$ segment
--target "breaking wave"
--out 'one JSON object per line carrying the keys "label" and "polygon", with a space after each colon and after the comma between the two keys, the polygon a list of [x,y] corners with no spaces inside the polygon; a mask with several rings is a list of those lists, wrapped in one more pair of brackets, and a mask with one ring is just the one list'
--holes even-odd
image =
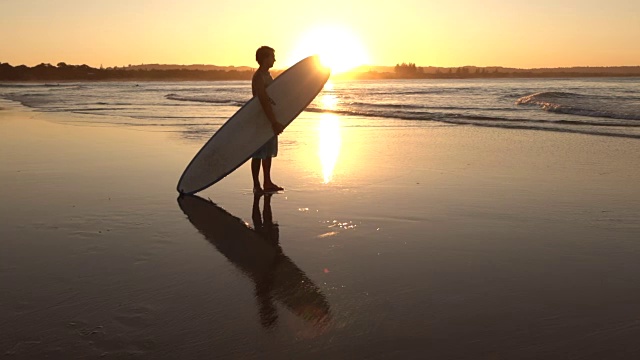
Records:
{"label": "breaking wave", "polygon": [[220,99],[207,96],[186,96],[172,93],[165,95],[166,99],[178,101],[193,102],[207,103],[223,105],[236,106],[241,106],[245,103],[239,100],[227,99]]}
{"label": "breaking wave", "polygon": [[555,113],[583,116],[627,120],[640,120],[640,103],[611,96],[600,96],[588,95],[566,92],[539,92],[519,98],[516,102],[517,105],[531,105],[540,107],[542,110]]}

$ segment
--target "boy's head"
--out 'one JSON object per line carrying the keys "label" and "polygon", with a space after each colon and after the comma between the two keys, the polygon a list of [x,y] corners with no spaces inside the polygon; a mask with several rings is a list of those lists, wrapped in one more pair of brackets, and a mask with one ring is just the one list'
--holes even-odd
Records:
{"label": "boy's head", "polygon": [[263,46],[259,48],[258,48],[256,52],[256,61],[257,61],[259,65],[263,65],[264,62],[270,57],[275,55],[275,50],[272,48],[267,46]]}

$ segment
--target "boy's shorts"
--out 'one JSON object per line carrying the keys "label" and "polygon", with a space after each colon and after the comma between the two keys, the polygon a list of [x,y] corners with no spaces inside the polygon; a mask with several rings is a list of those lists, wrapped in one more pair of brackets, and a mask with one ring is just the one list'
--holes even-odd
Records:
{"label": "boy's shorts", "polygon": [[252,156],[253,159],[265,159],[269,158],[276,157],[278,152],[278,140],[277,136],[273,136],[269,141],[255,152]]}

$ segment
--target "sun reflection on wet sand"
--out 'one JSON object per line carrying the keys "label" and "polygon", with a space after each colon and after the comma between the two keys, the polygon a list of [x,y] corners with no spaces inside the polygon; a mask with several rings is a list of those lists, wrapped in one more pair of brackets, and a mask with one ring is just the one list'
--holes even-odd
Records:
{"label": "sun reflection on wet sand", "polygon": [[326,184],[332,180],[333,172],[339,156],[341,145],[340,122],[339,117],[333,114],[322,114],[320,118],[319,127],[319,149],[318,154],[320,159],[324,182]]}

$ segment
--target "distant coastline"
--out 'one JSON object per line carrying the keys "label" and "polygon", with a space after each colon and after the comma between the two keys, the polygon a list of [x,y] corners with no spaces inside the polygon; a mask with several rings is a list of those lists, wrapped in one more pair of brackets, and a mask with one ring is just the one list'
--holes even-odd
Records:
{"label": "distant coastline", "polygon": [[640,66],[589,67],[573,67],[539,68],[526,69],[495,66],[482,67],[474,66],[452,67],[419,67],[411,63],[402,63],[395,66],[362,66],[350,72],[338,76],[353,79],[453,79],[486,78],[553,78],[576,77],[640,77]]}
{"label": "distant coastline", "polygon": [[[204,81],[249,80],[256,69],[247,66],[235,67],[231,66],[151,64],[122,67],[94,68],[87,65],[70,65],[61,62],[56,65],[42,63],[32,67],[23,65],[15,66],[0,62],[0,81],[13,82],[58,81]],[[419,67],[411,63],[402,63],[395,66],[361,66],[349,72],[333,75],[337,79],[355,79],[362,80],[385,79],[458,79],[481,78],[555,78],[578,77],[640,77],[640,66],[543,68],[527,69],[511,68],[495,66],[483,67],[472,66],[456,67]],[[274,70],[273,74],[277,76],[283,70]]]}

